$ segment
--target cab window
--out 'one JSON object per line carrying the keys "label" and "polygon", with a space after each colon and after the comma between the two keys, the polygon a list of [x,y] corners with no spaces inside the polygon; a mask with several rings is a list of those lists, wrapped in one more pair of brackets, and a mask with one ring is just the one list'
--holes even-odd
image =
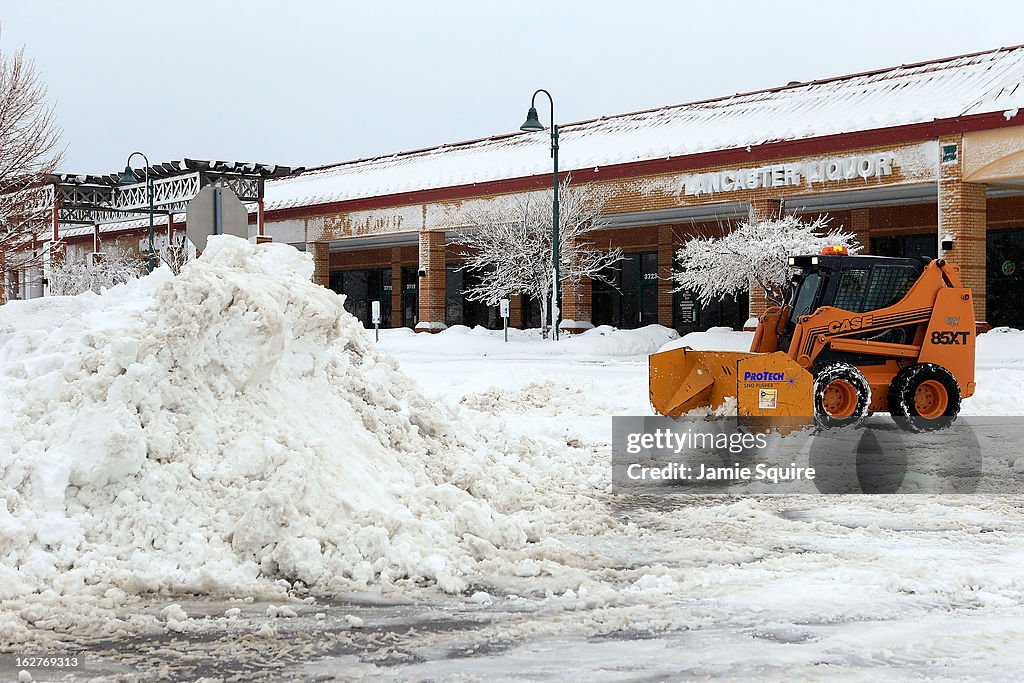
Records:
{"label": "cab window", "polygon": [[870,288],[866,298],[863,310],[875,310],[893,305],[903,298],[917,279],[917,268],[905,266],[879,266],[874,269]]}
{"label": "cab window", "polygon": [[822,281],[821,275],[817,273],[810,273],[804,279],[796,295],[792,308],[791,321],[796,324],[798,317],[812,313],[818,291]]}
{"label": "cab window", "polygon": [[850,269],[842,271],[841,277],[837,289],[833,305],[837,308],[853,312],[860,312],[864,310],[863,305],[868,286],[871,269]]}

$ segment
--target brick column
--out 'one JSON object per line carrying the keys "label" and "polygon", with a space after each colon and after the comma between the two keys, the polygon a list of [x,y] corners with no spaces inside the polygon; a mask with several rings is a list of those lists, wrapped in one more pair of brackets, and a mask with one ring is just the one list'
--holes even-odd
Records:
{"label": "brick column", "polygon": [[658,323],[667,327],[672,327],[674,323],[673,316],[673,291],[675,284],[671,279],[674,261],[674,253],[677,246],[674,241],[674,226],[664,225],[658,227],[658,272],[657,297]]}
{"label": "brick column", "polygon": [[523,322],[523,301],[524,297],[520,294],[516,294],[509,297],[509,327],[515,327],[522,326],[524,329],[526,326]]}
{"label": "brick column", "polygon": [[960,267],[960,276],[963,283],[972,290],[976,320],[983,323],[986,319],[986,185],[963,182],[962,166],[963,160],[963,144],[960,136],[947,136],[939,139],[940,156],[943,148],[953,144],[957,146],[956,158],[952,161],[940,161],[940,176],[938,194],[938,240],[949,234],[954,240],[953,249],[939,255]]}
{"label": "brick column", "polygon": [[324,287],[329,287],[330,264],[329,243],[325,242],[314,242],[307,245],[307,250],[313,255],[314,265],[314,269],[313,282]]}
{"label": "brick column", "polygon": [[419,271],[426,271],[426,276],[419,279],[419,321],[416,331],[437,331],[445,329],[445,276],[446,254],[444,232],[423,231],[419,232]]}
{"label": "brick column", "polygon": [[391,328],[397,328],[402,326],[402,297],[403,293],[402,276],[401,247],[393,247],[391,250],[391,274],[392,296],[391,306],[392,310],[391,319]]}
{"label": "brick column", "polygon": [[[769,218],[777,218],[781,216],[781,199],[755,199],[750,201],[750,220],[754,221]],[[764,291],[761,287],[751,286],[749,294],[749,316],[758,317],[767,309],[768,304]]]}
{"label": "brick column", "polygon": [[859,254],[865,255],[870,253],[870,240],[869,209],[865,208],[858,208],[850,210],[850,223],[847,227],[848,232],[852,233],[862,248]]}
{"label": "brick column", "polygon": [[[562,283],[562,307],[560,328],[570,333],[578,333],[594,327],[591,322],[592,312],[592,282],[590,278],[582,278],[579,283]],[[564,323],[568,320],[575,321],[571,326]]]}

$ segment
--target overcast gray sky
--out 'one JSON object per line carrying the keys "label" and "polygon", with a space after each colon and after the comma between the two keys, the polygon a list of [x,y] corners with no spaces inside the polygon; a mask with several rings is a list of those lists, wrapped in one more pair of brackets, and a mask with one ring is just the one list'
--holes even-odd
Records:
{"label": "overcast gray sky", "polygon": [[527,2],[446,1],[420,2],[236,1],[35,2],[0,0],[0,48],[7,52],[24,45],[50,88],[67,146],[65,171],[102,173],[118,170],[131,150],[143,150],[153,162],[189,157],[311,166],[514,131],[523,121],[532,91],[543,86],[554,94],[559,123],[624,112],[1024,42],[1024,3],[987,1],[972,6],[963,2],[749,2],[742,0],[703,2]]}

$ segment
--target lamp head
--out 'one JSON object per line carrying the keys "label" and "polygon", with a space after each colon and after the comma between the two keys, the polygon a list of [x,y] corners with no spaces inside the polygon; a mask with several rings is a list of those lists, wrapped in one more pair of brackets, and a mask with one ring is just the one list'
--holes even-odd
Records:
{"label": "lamp head", "polygon": [[133,172],[130,165],[126,165],[124,172],[120,175],[119,184],[123,185],[136,183],[137,181]]}
{"label": "lamp head", "polygon": [[531,132],[544,130],[544,127],[539,120],[538,113],[535,107],[530,107],[528,113],[526,120],[520,127],[521,130]]}

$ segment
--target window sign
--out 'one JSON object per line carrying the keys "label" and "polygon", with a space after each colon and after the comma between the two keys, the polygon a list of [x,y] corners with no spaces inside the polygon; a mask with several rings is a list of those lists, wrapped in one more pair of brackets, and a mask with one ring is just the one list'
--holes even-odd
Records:
{"label": "window sign", "polygon": [[680,292],[679,303],[677,313],[677,322],[681,325],[692,325],[696,323],[696,303],[694,293],[688,290]]}
{"label": "window sign", "polygon": [[946,164],[956,163],[958,160],[958,145],[954,143],[952,144],[945,144],[941,146],[941,163]]}

